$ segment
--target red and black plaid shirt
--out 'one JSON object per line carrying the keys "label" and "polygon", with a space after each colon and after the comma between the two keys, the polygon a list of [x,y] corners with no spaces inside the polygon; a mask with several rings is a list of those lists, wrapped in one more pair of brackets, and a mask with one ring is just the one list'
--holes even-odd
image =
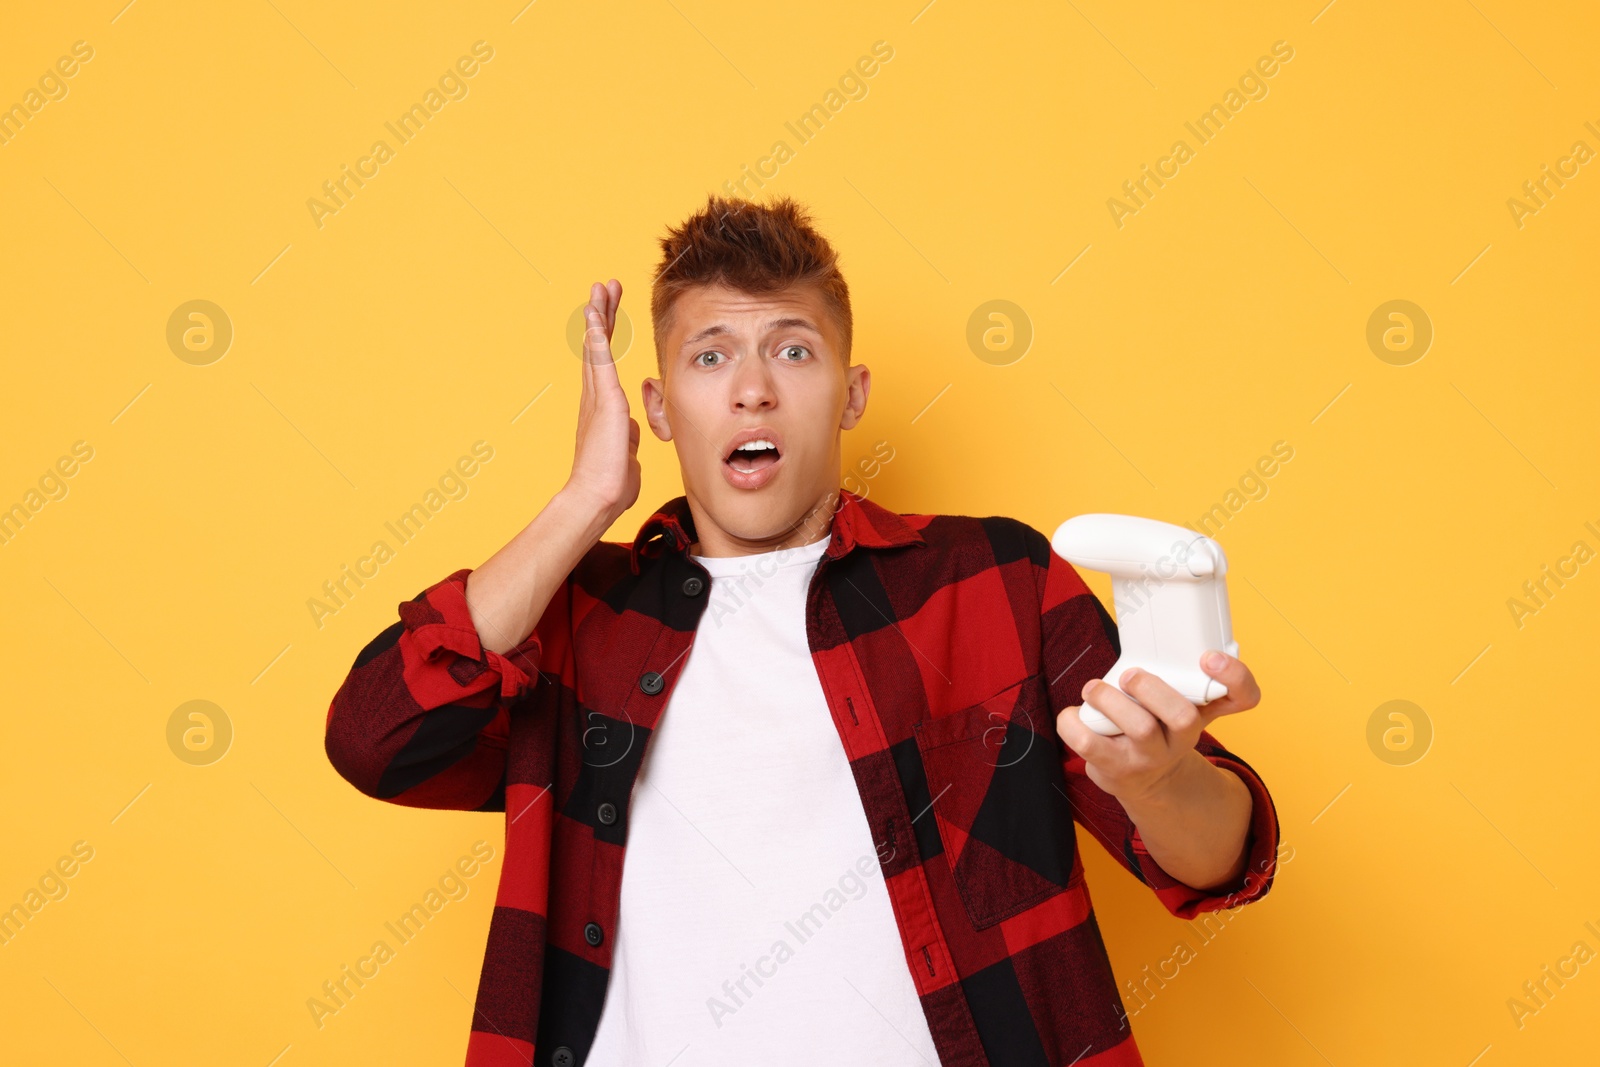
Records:
{"label": "red and black plaid shirt", "polygon": [[[911,974],[943,1066],[1129,1067],[1141,1063],[1084,881],[1074,822],[1086,829],[1174,915],[1185,918],[1260,898],[1271,885],[1280,838],[1275,809],[1262,778],[1205,732],[1196,748],[1247,783],[1253,798],[1246,871],[1236,884],[1206,893],[1178,882],[1153,861],[1120,803],[1095,785],[1054,729],[1057,710],[1080,702],[1082,686],[1107,671],[1120,654],[1116,625],[1070,564],[1052,552],[1047,536],[1012,518],[897,514],[845,490],[806,599],[806,627],[812,655],[874,839]],[[631,544],[601,541],[574,568],[525,643],[503,655],[482,648],[464,597],[468,569],[456,572],[399,607],[400,619],[363,649],[331,704],[326,751],[338,772],[367,795],[410,806],[506,812],[505,854],[466,1054],[467,1067],[574,1067],[585,1061],[600,1020],[612,958],[632,788],[647,746],[685,664],[712,582],[686,552],[696,535],[682,495],[653,513]],[[670,922],[671,916],[640,914],[631,923]]]}

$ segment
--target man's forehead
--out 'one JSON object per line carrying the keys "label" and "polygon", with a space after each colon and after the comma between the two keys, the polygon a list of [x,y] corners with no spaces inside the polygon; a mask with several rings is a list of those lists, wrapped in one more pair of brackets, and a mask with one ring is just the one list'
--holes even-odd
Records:
{"label": "man's forehead", "polygon": [[685,310],[692,310],[696,318],[723,313],[733,313],[758,316],[762,313],[786,310],[821,310],[824,305],[821,294],[814,285],[797,285],[773,292],[751,293],[721,285],[696,287],[686,291],[679,297],[678,306]]}
{"label": "man's forehead", "polygon": [[684,292],[674,309],[673,333],[684,338],[679,347],[707,337],[754,326],[758,329],[808,327],[817,332],[827,329],[829,324],[826,307],[820,293],[813,286],[794,286],[777,292],[752,294],[722,286],[705,286]]}

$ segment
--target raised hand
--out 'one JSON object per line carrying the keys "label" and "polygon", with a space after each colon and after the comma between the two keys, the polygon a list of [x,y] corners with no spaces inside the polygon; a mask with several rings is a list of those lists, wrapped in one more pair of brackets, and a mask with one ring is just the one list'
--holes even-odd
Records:
{"label": "raised hand", "polygon": [[592,284],[590,303],[586,305],[582,363],[582,389],[572,472],[565,490],[591,502],[613,521],[636,502],[641,489],[641,468],[637,455],[641,427],[631,415],[629,401],[619,379],[611,349],[611,339],[622,292],[621,282],[613,278],[606,285]]}

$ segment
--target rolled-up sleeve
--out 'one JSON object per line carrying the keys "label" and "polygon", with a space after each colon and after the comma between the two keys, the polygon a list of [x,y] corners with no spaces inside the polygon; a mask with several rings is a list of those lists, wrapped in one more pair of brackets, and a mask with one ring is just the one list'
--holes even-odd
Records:
{"label": "rolled-up sleeve", "polygon": [[338,774],[369,796],[411,806],[473,810],[503,810],[506,741],[510,704],[537,679],[541,642],[536,630],[520,645],[502,654],[483,648],[466,600],[467,568],[455,572],[398,607],[399,619],[363,648],[331,703],[326,721],[325,750]]}
{"label": "rolled-up sleeve", "polygon": [[[443,663],[452,680],[461,673],[471,674],[474,680],[463,688],[475,692],[487,688],[487,682],[498,678],[501,696],[512,697],[527,687],[537,673],[540,644],[537,627],[522,644],[502,654],[483,647],[466,599],[466,587],[470,569],[461,569],[431,587],[414,600],[401,604],[398,609],[402,622],[410,633],[422,663],[430,667]],[[494,676],[489,679],[480,678],[481,671],[466,669],[462,663],[449,657],[447,652],[463,658]]]}
{"label": "rolled-up sleeve", "polygon": [[1253,803],[1245,846],[1246,864],[1242,874],[1230,884],[1203,891],[1180,882],[1162,869],[1148,853],[1136,826],[1131,831],[1128,844],[1142,871],[1141,880],[1151,887],[1166,908],[1175,916],[1187,919],[1204,912],[1236,907],[1258,900],[1268,892],[1275,874],[1280,842],[1280,831],[1273,801],[1262,778],[1243,760],[1220,745],[1209,733],[1203,731],[1196,747],[1212,764],[1234,773],[1248,788]]}

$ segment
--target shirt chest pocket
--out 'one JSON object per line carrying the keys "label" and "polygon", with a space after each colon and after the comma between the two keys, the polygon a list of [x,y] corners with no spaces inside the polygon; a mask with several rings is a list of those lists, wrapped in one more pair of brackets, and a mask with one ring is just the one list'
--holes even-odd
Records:
{"label": "shirt chest pocket", "polygon": [[1041,675],[1034,674],[978,704],[917,723],[914,732],[940,838],[956,887],[975,930],[989,927],[1071,887],[1082,875],[1075,870],[1075,834],[1061,766],[1061,750]]}

